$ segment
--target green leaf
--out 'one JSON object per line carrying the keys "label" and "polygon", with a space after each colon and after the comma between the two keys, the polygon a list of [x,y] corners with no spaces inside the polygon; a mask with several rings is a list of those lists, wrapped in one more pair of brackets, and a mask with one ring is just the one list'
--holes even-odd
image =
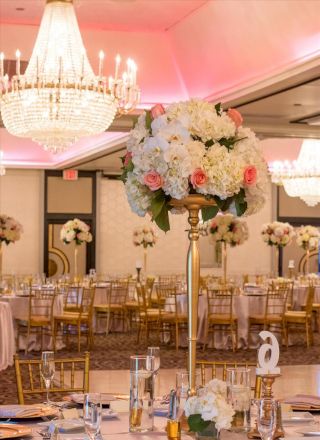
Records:
{"label": "green leaf", "polygon": [[215,108],[217,115],[220,115],[222,111],[222,107],[221,103],[217,103],[215,106]]}
{"label": "green leaf", "polygon": [[218,141],[220,145],[224,146],[229,150],[233,149],[234,145],[238,142],[246,138],[247,137],[240,138],[233,137],[229,138],[222,138]]}
{"label": "green leaf", "polygon": [[152,214],[154,219],[159,215],[164,206],[166,201],[164,192],[160,189],[155,192],[154,195],[153,199],[151,201],[151,208]]}
{"label": "green leaf", "polygon": [[202,419],[200,414],[193,414],[188,417],[188,424],[191,432],[201,432],[206,428],[208,427],[211,422],[209,421],[205,421]]}
{"label": "green leaf", "polygon": [[208,207],[204,207],[201,209],[202,217],[203,221],[205,222],[215,217],[217,214],[219,210],[219,207],[217,206],[210,206]]}
{"label": "green leaf", "polygon": [[160,229],[166,232],[170,230],[170,225],[169,221],[168,208],[166,204],[164,204],[162,209],[156,218],[154,218],[154,220]]}
{"label": "green leaf", "polygon": [[152,120],[151,111],[146,111],[146,120],[145,118],[146,123],[146,127],[151,133],[151,126]]}
{"label": "green leaf", "polygon": [[213,147],[214,141],[211,139],[205,142],[205,146],[207,149],[211,147],[212,145]]}
{"label": "green leaf", "polygon": [[241,216],[246,212],[247,208],[247,203],[245,200],[245,192],[243,188],[242,188],[239,192],[234,198],[236,210],[238,216]]}
{"label": "green leaf", "polygon": [[221,199],[217,196],[214,197],[214,198],[220,210],[224,212],[225,211],[228,209],[234,199],[234,196],[228,198],[223,200]]}

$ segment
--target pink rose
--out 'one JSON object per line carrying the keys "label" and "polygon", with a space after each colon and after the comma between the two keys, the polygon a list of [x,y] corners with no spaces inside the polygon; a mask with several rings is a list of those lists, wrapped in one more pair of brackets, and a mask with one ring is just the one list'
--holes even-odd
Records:
{"label": "pink rose", "polygon": [[204,185],[207,181],[208,180],[207,176],[204,171],[200,168],[196,168],[198,169],[195,169],[190,178],[190,181],[194,189],[195,188],[200,187]]}
{"label": "pink rose", "polygon": [[229,117],[235,124],[237,128],[242,125],[243,119],[240,113],[236,109],[230,108],[229,108],[227,112],[227,114]]}
{"label": "pink rose", "polygon": [[157,104],[151,108],[151,114],[153,120],[159,116],[163,115],[165,112],[164,106],[161,104]]}
{"label": "pink rose", "polygon": [[124,166],[128,166],[128,165],[132,158],[132,153],[128,151],[127,152],[124,159]]}
{"label": "pink rose", "polygon": [[247,166],[244,171],[244,183],[248,186],[254,185],[256,183],[257,177],[257,171],[255,166],[251,165],[249,166]]}
{"label": "pink rose", "polygon": [[151,191],[155,191],[159,189],[163,186],[164,180],[163,182],[163,177],[158,173],[155,171],[148,171],[144,176],[144,184],[148,186]]}

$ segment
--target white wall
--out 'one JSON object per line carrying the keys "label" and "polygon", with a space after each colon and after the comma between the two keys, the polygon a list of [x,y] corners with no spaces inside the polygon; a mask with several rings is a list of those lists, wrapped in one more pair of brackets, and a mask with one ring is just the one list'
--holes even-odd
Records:
{"label": "white wall", "polygon": [[[142,259],[143,251],[140,247],[135,247],[132,242],[132,232],[136,226],[151,223],[148,217],[141,218],[132,212],[126,198],[123,184],[119,181],[102,179],[100,183],[98,203],[100,207],[100,219],[99,224],[100,236],[99,245],[100,251],[97,270],[102,273],[122,273],[135,272],[135,260]],[[241,246],[230,250],[228,259],[229,273],[235,274],[246,273],[268,273],[271,269],[271,250],[263,242],[260,235],[260,231],[262,223],[270,221],[272,216],[272,206],[270,193],[268,195],[268,200],[262,211],[257,214],[247,218],[250,234],[249,240]],[[154,248],[148,250],[148,272],[153,274],[180,273],[185,272],[186,256],[188,244],[186,229],[187,229],[187,215],[175,215],[170,217],[171,230],[166,234],[159,230],[154,226],[157,231],[159,238]],[[219,269],[205,269],[202,273],[211,272],[219,273]]]}
{"label": "white wall", "polygon": [[35,170],[7,169],[6,175],[0,178],[0,213],[12,216],[22,224],[24,231],[20,240],[7,246],[3,244],[3,273],[16,273],[21,274],[42,273],[43,249],[43,171]]}

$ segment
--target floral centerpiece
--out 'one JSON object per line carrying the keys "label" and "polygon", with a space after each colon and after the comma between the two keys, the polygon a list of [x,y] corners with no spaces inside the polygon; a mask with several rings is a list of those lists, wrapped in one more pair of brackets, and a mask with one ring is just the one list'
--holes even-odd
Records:
{"label": "floral centerpiece", "polygon": [[209,227],[209,231],[212,238],[214,242],[223,242],[230,245],[232,247],[243,244],[247,240],[249,236],[248,227],[246,222],[239,219],[231,214],[227,214],[225,215],[220,215],[213,219]]}
{"label": "floral centerpiece", "polygon": [[231,405],[228,404],[226,400],[226,383],[217,379],[213,379],[201,389],[199,395],[188,398],[186,402],[184,411],[187,418],[190,431],[198,433],[198,438],[201,438],[201,434],[207,435],[209,430],[211,430],[213,434],[216,429],[217,435],[223,429],[230,429],[234,414],[235,413]]}
{"label": "floral centerpiece", "polygon": [[312,251],[318,248],[320,237],[320,233],[319,231],[316,227],[309,225],[305,226],[301,226],[297,231],[297,234],[296,241],[299,247],[300,247],[307,251]]}
{"label": "floral centerpiece", "polygon": [[84,222],[76,218],[68,221],[62,226],[60,233],[60,238],[65,244],[69,244],[74,240],[76,245],[80,245],[84,242],[88,242],[88,243],[92,241],[92,234],[88,231],[90,231],[90,227]]}
{"label": "floral centerpiece", "polygon": [[65,244],[69,244],[73,241],[75,245],[74,254],[74,271],[75,281],[78,281],[77,274],[78,276],[78,266],[77,262],[78,258],[78,247],[85,242],[89,244],[92,240],[92,235],[90,232],[90,227],[84,222],[76,218],[68,221],[62,226],[60,233],[60,238]]}
{"label": "floral centerpiece", "polygon": [[149,247],[147,246],[153,247],[157,241],[157,237],[155,232],[153,228],[146,225],[147,226],[139,227],[135,228],[133,232],[133,242],[135,246],[142,246],[145,248]]}
{"label": "floral centerpiece", "polygon": [[13,218],[2,213],[0,216],[0,276],[2,272],[2,245],[3,241],[6,245],[8,245],[15,242],[19,240],[23,231],[23,228],[21,224]]}
{"label": "floral centerpiece", "polygon": [[290,243],[295,235],[294,228],[288,223],[275,221],[273,222],[264,224],[261,231],[263,241],[267,243],[270,246],[284,247]]}
{"label": "floral centerpiece", "polygon": [[193,99],[189,101],[171,104],[165,109],[160,103],[140,116],[129,137],[126,156],[122,158],[123,168],[122,180],[124,181],[129,203],[133,211],[143,217],[147,212],[151,213],[153,219],[162,230],[166,231],[170,229],[168,212],[177,213],[183,209],[173,208],[169,202],[173,199],[184,199],[190,194],[203,194],[207,199],[215,201],[216,205],[202,208],[202,217],[205,222],[214,217],[219,210],[233,212],[239,216],[253,214],[260,210],[265,201],[266,186],[269,180],[267,165],[258,147],[258,141],[251,129],[243,127],[241,114],[236,109],[230,109],[225,113],[220,104],[214,105],[205,101]]}
{"label": "floral centerpiece", "polygon": [[23,228],[21,224],[13,218],[9,216],[2,214],[4,215],[0,215],[0,245],[3,241],[7,245],[16,241],[18,241],[21,237],[21,233],[23,232]]}

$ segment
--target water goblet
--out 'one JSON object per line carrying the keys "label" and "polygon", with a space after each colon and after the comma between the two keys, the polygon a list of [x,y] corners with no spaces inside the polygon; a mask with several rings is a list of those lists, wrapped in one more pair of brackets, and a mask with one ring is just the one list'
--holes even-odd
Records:
{"label": "water goblet", "polygon": [[262,440],[272,440],[274,433],[276,429],[277,421],[277,404],[276,400],[264,398],[266,399],[261,399],[257,401],[258,409],[257,424],[258,430],[260,434]]}
{"label": "water goblet", "polygon": [[243,367],[238,367],[236,368],[227,368],[227,375],[226,379],[227,387],[227,400],[232,406],[235,412],[233,419],[232,426],[233,431],[250,431],[250,413],[251,397],[250,374],[250,369]]}
{"label": "water goblet", "polygon": [[95,440],[100,431],[101,417],[102,409],[101,398],[101,394],[97,393],[88,393],[84,395],[83,413],[83,417],[85,429],[86,433],[91,440]]}
{"label": "water goblet", "polygon": [[52,381],[54,377],[55,371],[54,352],[52,351],[44,351],[43,353],[42,351],[41,361],[41,365],[40,372],[46,388],[46,404],[50,405],[49,396],[49,390],[51,386]]}

